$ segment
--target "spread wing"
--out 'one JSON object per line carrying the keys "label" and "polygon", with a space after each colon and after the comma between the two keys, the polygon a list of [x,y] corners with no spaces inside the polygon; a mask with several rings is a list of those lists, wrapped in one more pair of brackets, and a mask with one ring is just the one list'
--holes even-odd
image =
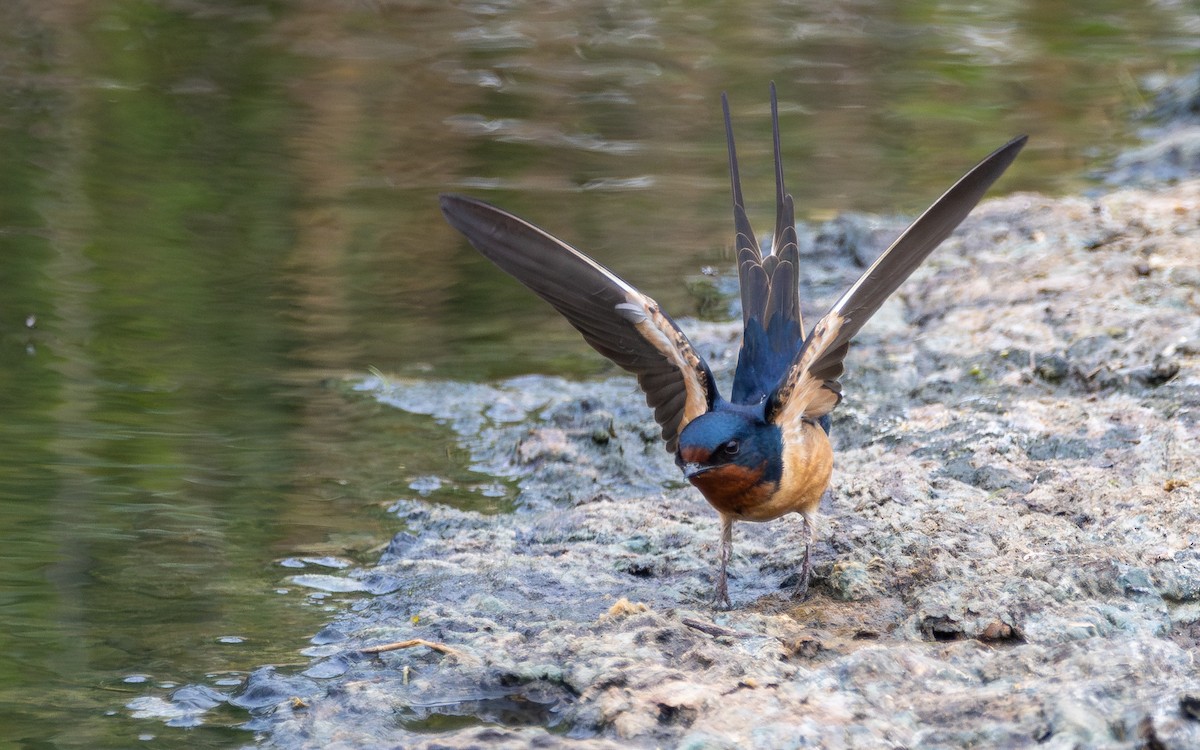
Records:
{"label": "spread wing", "polygon": [[990,187],[1011,164],[1028,139],[1021,135],[989,155],[947,191],[900,235],[817,323],[772,397],[767,411],[769,419],[780,425],[798,425],[803,418],[819,418],[832,410],[841,399],[840,377],[850,341],[882,304],[940,243],[961,223]]}
{"label": "spread wing", "polygon": [[712,409],[717,392],[711,371],[684,334],[656,302],[574,248],[524,220],[487,203],[463,196],[446,194],[440,197],[441,208],[448,222],[465,236],[479,252],[549,303],[571,323],[594,349],[621,367],[635,374],[659,425],[668,451],[675,452],[679,433],[688,422]]}

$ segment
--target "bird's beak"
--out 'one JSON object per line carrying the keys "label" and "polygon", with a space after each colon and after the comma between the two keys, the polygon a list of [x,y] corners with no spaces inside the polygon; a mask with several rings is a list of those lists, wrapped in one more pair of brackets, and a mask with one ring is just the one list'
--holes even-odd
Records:
{"label": "bird's beak", "polygon": [[714,468],[713,466],[708,466],[693,462],[686,462],[681,465],[681,468],[685,477],[690,480],[697,476]]}

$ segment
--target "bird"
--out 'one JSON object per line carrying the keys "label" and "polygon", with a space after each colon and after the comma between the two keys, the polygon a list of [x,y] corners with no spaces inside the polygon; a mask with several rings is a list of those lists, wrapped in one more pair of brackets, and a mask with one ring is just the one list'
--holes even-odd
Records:
{"label": "bird", "polygon": [[634,375],[661,430],[661,438],[684,476],[719,514],[720,542],[713,603],[717,609],[730,609],[727,569],[732,555],[732,530],[736,521],[767,522],[795,512],[802,520],[805,548],[794,597],[807,595],[817,510],[832,475],[831,413],[842,399],[841,379],[850,342],[891,294],[963,220],[1016,158],[1028,138],[1020,135],[991,153],[964,175],[901,233],[805,334],[799,301],[800,260],[794,201],[784,183],[777,95],[773,81],[770,86],[777,219],[767,252],[762,251],[746,214],[727,94],[721,95],[730,175],[743,333],[729,399],[722,397],[710,367],[675,321],[651,298],[596,261],[532,223],[476,198],[450,193],[440,195],[440,207],[449,224],[464,235],[479,252],[555,308],[597,352]]}

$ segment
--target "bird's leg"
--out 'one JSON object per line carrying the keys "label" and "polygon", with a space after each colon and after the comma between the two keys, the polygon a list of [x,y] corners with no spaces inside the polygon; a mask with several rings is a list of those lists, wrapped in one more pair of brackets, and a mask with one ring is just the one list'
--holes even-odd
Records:
{"label": "bird's leg", "polygon": [[727,578],[727,567],[731,558],[732,548],[732,529],[734,521],[732,516],[721,514],[721,538],[719,556],[719,568],[715,591],[714,606],[719,609],[730,609],[731,603],[728,595]]}
{"label": "bird's leg", "polygon": [[793,599],[801,600],[807,596],[811,574],[811,550],[814,540],[814,526],[808,512],[801,512],[805,539],[805,550],[799,575],[799,580],[792,595]]}

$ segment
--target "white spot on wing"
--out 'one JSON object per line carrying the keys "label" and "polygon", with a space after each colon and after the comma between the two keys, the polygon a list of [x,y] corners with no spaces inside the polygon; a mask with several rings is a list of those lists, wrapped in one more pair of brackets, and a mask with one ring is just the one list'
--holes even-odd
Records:
{"label": "white spot on wing", "polygon": [[647,320],[647,315],[643,306],[633,303],[628,302],[618,304],[614,307],[622,317],[636,325]]}

